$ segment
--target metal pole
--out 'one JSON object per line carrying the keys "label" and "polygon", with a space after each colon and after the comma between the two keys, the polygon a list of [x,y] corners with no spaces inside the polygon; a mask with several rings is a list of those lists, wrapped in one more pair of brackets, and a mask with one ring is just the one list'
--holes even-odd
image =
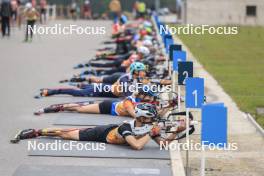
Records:
{"label": "metal pole", "polygon": [[200,172],[201,176],[205,176],[205,149],[203,145],[202,146],[202,150],[201,163],[201,171]]}
{"label": "metal pole", "polygon": [[179,84],[178,87],[178,112],[182,111],[181,110],[181,103],[180,105],[181,101],[181,88]]}
{"label": "metal pole", "polygon": [[190,109],[186,108],[186,142],[188,147],[186,151],[186,176],[189,176],[189,110]]}

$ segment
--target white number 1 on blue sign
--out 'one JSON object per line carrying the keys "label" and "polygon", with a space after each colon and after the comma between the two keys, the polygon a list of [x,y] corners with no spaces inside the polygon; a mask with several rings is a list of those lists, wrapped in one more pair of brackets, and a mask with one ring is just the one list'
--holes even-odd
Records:
{"label": "white number 1 on blue sign", "polygon": [[192,95],[194,96],[194,100],[195,106],[196,108],[198,104],[197,95],[197,90],[194,90],[192,93]]}

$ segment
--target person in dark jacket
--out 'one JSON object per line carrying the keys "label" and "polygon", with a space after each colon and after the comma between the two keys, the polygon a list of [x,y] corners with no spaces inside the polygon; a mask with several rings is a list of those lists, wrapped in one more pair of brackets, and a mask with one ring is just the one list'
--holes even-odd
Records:
{"label": "person in dark jacket", "polygon": [[3,0],[1,4],[1,17],[2,21],[1,19],[2,34],[3,38],[5,36],[10,36],[10,24],[11,10],[12,12],[10,1],[8,0]]}

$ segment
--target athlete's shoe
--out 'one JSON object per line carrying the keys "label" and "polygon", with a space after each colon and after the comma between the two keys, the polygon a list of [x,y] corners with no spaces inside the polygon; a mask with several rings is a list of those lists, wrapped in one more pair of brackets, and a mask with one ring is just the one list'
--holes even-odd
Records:
{"label": "athlete's shoe", "polygon": [[37,110],[39,111],[34,112],[34,115],[40,115],[46,112],[44,110],[43,108],[41,109]]}
{"label": "athlete's shoe", "polygon": [[86,81],[86,79],[81,77],[73,77],[75,78],[71,78],[70,81],[71,82],[82,82]]}
{"label": "athlete's shoe", "polygon": [[20,140],[34,138],[39,136],[39,134],[37,130],[33,129],[26,129],[21,131],[16,135],[15,139],[11,140],[12,143],[15,143],[19,141]]}
{"label": "athlete's shoe", "polygon": [[76,69],[83,68],[85,66],[82,64],[79,64],[73,68]]}
{"label": "athlete's shoe", "polygon": [[24,129],[26,130],[22,130],[19,135],[20,139],[28,139],[38,137],[39,135],[37,131],[38,130],[32,129]]}
{"label": "athlete's shoe", "polygon": [[53,105],[49,107],[43,109],[44,113],[54,113],[58,112],[63,111],[63,105]]}
{"label": "athlete's shoe", "polygon": [[70,81],[67,79],[63,80],[60,80],[59,83],[65,83]]}

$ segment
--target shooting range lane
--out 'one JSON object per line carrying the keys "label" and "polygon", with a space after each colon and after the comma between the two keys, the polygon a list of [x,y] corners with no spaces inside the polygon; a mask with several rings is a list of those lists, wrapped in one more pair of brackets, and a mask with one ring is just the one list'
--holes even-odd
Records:
{"label": "shooting range lane", "polygon": [[[105,146],[105,150],[93,150],[91,151],[74,149],[70,151],[66,151],[60,150],[56,151],[52,150],[32,150],[28,152],[28,156],[45,156],[75,158],[113,158],[117,158],[130,159],[126,163],[131,162],[131,159],[138,159],[142,160],[151,159],[151,163],[155,163],[158,160],[163,160],[170,161],[170,155],[169,151],[163,150],[159,150],[159,146],[153,141],[150,141],[144,148],[144,150],[139,151],[133,150],[128,146],[122,146],[106,144]],[[45,167],[45,171],[47,168],[47,174],[58,175],[65,175],[66,172],[69,175],[73,174],[76,175],[86,175],[88,170],[90,174],[91,173],[97,173],[94,175],[162,175],[172,175],[170,165],[163,165],[162,169],[156,167],[137,168],[133,165],[129,165],[129,167],[114,168],[112,167],[103,167],[103,169],[98,167],[78,166],[68,172],[63,168],[68,166],[60,166],[59,168],[55,169],[49,167]],[[80,114],[73,113],[61,113],[57,114],[53,114],[52,116],[56,116],[54,123],[56,125],[70,125],[68,126],[76,125],[74,126],[83,125],[103,125],[111,123],[121,123],[126,120],[131,120],[131,118],[116,117],[112,117],[109,115]],[[24,170],[27,175],[31,174],[36,175],[34,171],[39,169],[42,170],[41,166],[27,167],[29,166],[22,166],[15,172],[19,175],[23,175]],[[54,139],[40,138],[33,141],[39,142],[45,144],[51,143],[55,141]],[[92,145],[95,145],[99,143],[93,142],[88,143]],[[70,141],[61,141],[62,145]],[[77,143],[87,144],[88,142],[82,142],[78,141]]]}
{"label": "shooting range lane", "polygon": [[114,116],[110,115],[98,114],[86,114],[68,113],[59,113],[55,115],[55,113],[53,116],[56,116],[54,121],[53,124],[56,125],[60,125],[79,126],[94,126],[112,124],[119,124],[125,121],[133,120],[131,119],[133,118],[126,117]]}
{"label": "shooting range lane", "polygon": [[[60,166],[44,165],[34,165],[36,166],[28,165],[22,165],[15,171],[14,176],[37,176],[35,175],[42,176],[73,176],[71,175],[78,176],[94,176],[103,175],[114,176],[118,175],[135,176],[143,176],[147,175],[150,176],[170,176],[171,172],[170,167],[164,167],[156,168],[158,167],[153,168],[137,167],[132,168],[126,167],[104,167],[102,170],[102,167],[96,166],[70,166],[64,165]],[[41,170],[45,170],[45,172],[40,172]]]}
{"label": "shooting range lane", "polygon": [[[117,145],[107,144],[103,145],[106,147],[101,147],[100,143],[96,142],[90,142],[76,141],[76,143],[81,143],[80,146],[82,145],[83,146],[87,145],[88,151],[84,148],[80,150],[76,147],[72,147],[72,150],[53,150],[50,148],[43,150],[41,148],[37,147],[33,149],[28,151],[28,155],[31,156],[45,156],[68,157],[85,157],[90,158],[88,157],[97,158],[116,158],[139,159],[168,159],[170,158],[169,153],[169,151],[163,150],[159,150],[159,146],[153,141],[151,141],[145,146],[143,150],[137,151],[139,150],[132,150],[130,146],[124,145]],[[39,144],[47,146],[52,143],[56,142],[60,143],[62,147],[64,145],[67,143],[68,144],[71,142],[64,140],[57,140],[45,138],[41,138],[37,139],[31,141],[32,145],[36,141],[36,147]]]}

